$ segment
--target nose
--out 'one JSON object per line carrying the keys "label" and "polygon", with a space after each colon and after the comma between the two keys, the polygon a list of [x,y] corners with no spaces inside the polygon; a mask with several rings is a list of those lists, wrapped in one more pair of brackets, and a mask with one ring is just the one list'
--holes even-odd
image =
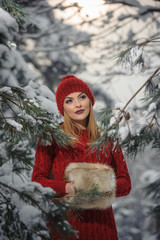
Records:
{"label": "nose", "polygon": [[75,102],[75,107],[79,107],[78,108],[82,106],[80,101],[77,99]]}

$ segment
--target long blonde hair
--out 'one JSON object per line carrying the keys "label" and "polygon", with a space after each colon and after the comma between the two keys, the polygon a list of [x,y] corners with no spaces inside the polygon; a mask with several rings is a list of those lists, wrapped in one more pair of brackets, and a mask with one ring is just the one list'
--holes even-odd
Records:
{"label": "long blonde hair", "polygon": [[[64,133],[69,135],[74,138],[76,139],[72,141],[71,142],[72,147],[74,144],[74,142],[79,142],[78,139],[81,133],[81,129],[79,125],[67,115],[67,114],[64,110],[64,121],[60,126],[60,128],[64,130]],[[95,120],[92,104],[90,102],[90,110],[87,121],[87,129],[89,142],[92,142],[96,140],[100,137],[100,133],[99,128]]]}

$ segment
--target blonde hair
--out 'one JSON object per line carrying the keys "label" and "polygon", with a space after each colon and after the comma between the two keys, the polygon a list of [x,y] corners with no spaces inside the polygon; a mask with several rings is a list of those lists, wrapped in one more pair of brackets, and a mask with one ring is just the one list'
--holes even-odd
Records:
{"label": "blonde hair", "polygon": [[[60,126],[60,128],[64,130],[64,133],[69,135],[74,138],[76,139],[72,141],[71,142],[72,147],[74,144],[74,142],[79,142],[78,139],[81,133],[81,129],[79,125],[67,115],[67,114],[64,110],[64,121]],[[100,137],[100,134],[98,126],[95,120],[92,104],[90,102],[90,110],[87,121],[87,129],[89,142],[92,142],[96,140]]]}

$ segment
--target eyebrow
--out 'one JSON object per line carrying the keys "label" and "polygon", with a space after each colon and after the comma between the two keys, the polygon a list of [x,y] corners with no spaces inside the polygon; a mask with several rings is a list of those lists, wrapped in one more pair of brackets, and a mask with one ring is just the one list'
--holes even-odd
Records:
{"label": "eyebrow", "polygon": [[[83,94],[85,93],[83,92],[81,92],[78,96],[78,97]],[[73,97],[66,97],[65,100],[66,98],[73,99]]]}

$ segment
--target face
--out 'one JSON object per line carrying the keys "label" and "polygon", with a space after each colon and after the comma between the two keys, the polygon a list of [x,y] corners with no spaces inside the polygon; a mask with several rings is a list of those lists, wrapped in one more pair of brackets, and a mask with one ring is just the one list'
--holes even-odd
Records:
{"label": "face", "polygon": [[89,114],[90,110],[90,101],[88,97],[85,93],[81,92],[75,92],[70,94],[64,99],[64,103],[63,106],[64,110],[69,117],[73,120],[79,124],[83,127],[86,127],[87,123],[87,118]]}

